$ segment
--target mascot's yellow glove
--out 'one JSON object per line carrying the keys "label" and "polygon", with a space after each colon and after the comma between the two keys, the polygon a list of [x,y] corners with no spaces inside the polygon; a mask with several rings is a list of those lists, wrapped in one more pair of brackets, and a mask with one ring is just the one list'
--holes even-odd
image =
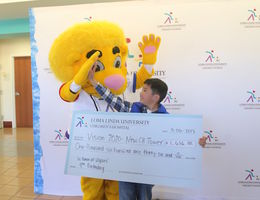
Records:
{"label": "mascot's yellow glove", "polygon": [[153,64],[156,64],[157,54],[160,44],[161,40],[160,36],[155,38],[154,34],[150,34],[149,37],[149,39],[146,35],[142,37],[143,43],[141,42],[138,43],[139,49],[141,50],[143,59],[142,62],[143,65],[142,66],[137,72],[136,77],[136,89],[138,89],[142,87],[145,80],[151,78],[154,73]]}
{"label": "mascot's yellow glove", "polygon": [[145,35],[142,39],[143,39],[143,43],[141,42],[138,43],[139,49],[141,50],[143,58],[143,64],[145,64],[152,65],[156,63],[157,56],[157,52],[160,45],[161,39],[162,38],[158,37],[155,38],[154,34],[150,34],[149,37]]}
{"label": "mascot's yellow glove", "polygon": [[94,64],[97,60],[99,55],[100,55],[100,52],[98,51],[96,52],[85,62],[77,73],[74,77],[73,79],[76,84],[82,86],[86,84],[87,80],[87,78],[89,71]]}
{"label": "mascot's yellow glove", "polygon": [[70,81],[63,85],[61,89],[60,90],[60,95],[63,100],[71,102],[75,101],[77,98],[80,92],[82,87],[87,84],[88,79],[87,78],[89,71],[94,64],[97,60],[100,53],[101,52],[97,51],[82,65],[80,69],[73,78],[74,79]]}

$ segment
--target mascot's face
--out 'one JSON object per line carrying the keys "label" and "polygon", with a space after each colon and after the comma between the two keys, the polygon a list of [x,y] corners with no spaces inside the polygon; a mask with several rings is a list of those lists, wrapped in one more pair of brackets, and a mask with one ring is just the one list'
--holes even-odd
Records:
{"label": "mascot's face", "polygon": [[[126,77],[127,73],[126,66],[126,59],[128,51],[125,37],[121,28],[114,24],[107,22],[93,22],[89,23],[85,23],[76,25],[70,28],[59,36],[55,41],[52,46],[49,56],[50,65],[54,73],[59,80],[66,82],[73,80],[73,78],[79,71],[82,65],[98,50],[100,53],[94,78],[100,83],[111,90],[112,93],[117,95],[123,93],[127,86],[127,81]],[[86,92],[95,96],[99,96],[87,79],[87,73],[86,75],[86,80],[82,87]]]}
{"label": "mascot's face", "polygon": [[[126,75],[127,75],[126,64],[127,50],[124,46],[123,48],[115,45],[116,46],[110,45],[112,46],[104,47],[98,47],[85,52],[85,59],[84,57],[82,63],[88,59],[97,51],[101,52],[100,53],[99,60],[98,58],[96,71],[94,76],[95,80],[102,84],[104,86],[110,89],[113,94],[122,94],[125,90],[127,86],[127,82]],[[88,81],[87,81],[83,88],[87,93],[95,95],[96,93],[95,89],[90,85]]]}

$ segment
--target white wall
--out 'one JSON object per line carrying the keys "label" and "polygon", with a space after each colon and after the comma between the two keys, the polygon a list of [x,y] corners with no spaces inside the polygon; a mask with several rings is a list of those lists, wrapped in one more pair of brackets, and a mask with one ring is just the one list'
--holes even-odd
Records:
{"label": "white wall", "polygon": [[15,101],[14,96],[14,68],[13,57],[16,56],[26,56],[30,55],[30,39],[29,35],[27,36],[22,36],[13,38],[3,39],[0,40],[0,90],[2,90],[2,93],[0,97],[0,114],[3,115],[3,121],[12,121],[14,125],[15,124],[14,109],[14,105]]}

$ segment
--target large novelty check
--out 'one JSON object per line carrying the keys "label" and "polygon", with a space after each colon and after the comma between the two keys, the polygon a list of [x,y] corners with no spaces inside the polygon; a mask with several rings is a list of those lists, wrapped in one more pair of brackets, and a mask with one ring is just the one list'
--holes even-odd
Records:
{"label": "large novelty check", "polygon": [[201,148],[198,143],[199,138],[202,134],[202,116],[197,116],[162,114],[119,113],[89,112],[75,112],[73,117],[65,170],[66,174],[132,182],[181,187],[192,187],[200,185],[201,173]]}

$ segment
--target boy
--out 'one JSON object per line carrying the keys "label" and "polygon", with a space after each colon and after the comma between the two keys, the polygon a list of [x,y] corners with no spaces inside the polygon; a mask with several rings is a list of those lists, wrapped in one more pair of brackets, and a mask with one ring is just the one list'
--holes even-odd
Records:
{"label": "boy", "polygon": [[[167,93],[168,87],[162,80],[155,78],[147,79],[144,83],[144,85],[140,94],[140,102],[134,102],[131,107],[131,103],[127,101],[123,101],[120,97],[113,95],[108,89],[104,87],[100,84],[95,81],[94,76],[96,65],[89,72],[88,79],[102,98],[109,104],[119,112],[126,112],[151,113],[159,113],[163,114],[168,113],[165,108],[161,103],[161,102],[165,97]],[[120,181],[119,184],[119,200],[152,200],[152,189],[153,185],[137,183],[124,182]],[[204,147],[206,143],[206,138],[202,137],[204,138],[200,138],[199,144]]]}

